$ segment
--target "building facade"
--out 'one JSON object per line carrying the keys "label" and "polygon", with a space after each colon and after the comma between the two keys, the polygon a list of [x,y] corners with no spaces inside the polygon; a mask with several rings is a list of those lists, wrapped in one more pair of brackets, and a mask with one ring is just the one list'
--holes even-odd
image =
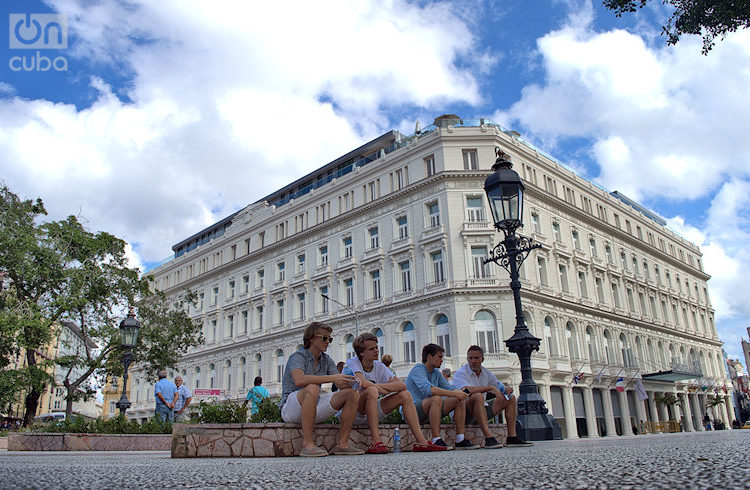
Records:
{"label": "building facade", "polygon": [[[658,216],[618,193],[611,193],[580,177],[520,137],[488,120],[469,121],[443,115],[431,126],[408,137],[391,131],[174,246],[175,258],[152,271],[156,286],[171,295],[189,288],[198,293],[199,302],[190,314],[204,326],[205,344],[187,353],[177,368],[191,388],[223,388],[231,398],[242,398],[255,376],[262,375],[269,392],[279,394],[286,358],[301,345],[303,329],[314,319],[332,324],[335,338],[328,351],[337,362],[353,355],[352,341],[357,332],[372,331],[379,339],[382,353],[392,354],[398,375],[405,376],[421,355],[421,346],[432,341],[446,347],[446,367],[459,368],[470,345],[479,344],[486,350],[485,365],[505,382],[517,387],[520,382],[519,361],[502,342],[513,334],[515,319],[508,275],[502,268],[482,263],[500,238],[492,223],[482,187],[500,146],[526,184],[523,232],[543,246],[529,255],[522,267],[522,294],[527,324],[543,344],[532,360],[534,379],[567,438],[630,434],[643,422],[681,420],[685,430],[702,430],[702,416],[729,422],[731,398],[719,389],[728,384],[699,248],[669,230]],[[153,382],[135,369],[129,415],[143,419],[153,414]],[[640,379],[649,398],[641,402],[633,388]],[[714,396],[727,401],[723,406],[708,407]],[[613,388],[620,377],[627,386],[622,393]],[[658,403],[671,392],[678,403]],[[323,299],[325,294],[342,305]]]}

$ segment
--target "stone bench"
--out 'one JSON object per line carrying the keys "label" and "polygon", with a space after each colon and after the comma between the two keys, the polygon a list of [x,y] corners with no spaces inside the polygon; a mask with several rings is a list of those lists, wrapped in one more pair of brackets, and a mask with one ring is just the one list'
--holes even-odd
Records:
{"label": "stone bench", "polygon": [[[173,458],[216,457],[281,457],[298,455],[302,447],[302,436],[300,426],[283,423],[265,423],[247,424],[174,424],[171,445],[171,454]],[[380,425],[380,434],[384,444],[392,449],[394,429],[399,426],[402,451],[412,451],[415,440],[407,425]],[[335,446],[339,429],[338,425],[321,424],[314,427],[316,444],[330,451]],[[350,443],[356,447],[366,451],[371,442],[369,430],[366,426],[353,427],[350,437]],[[479,426],[466,427],[465,436],[477,444],[484,445],[484,438]],[[499,442],[505,443],[507,432],[505,424],[490,424],[490,431]],[[453,445],[455,440],[455,425],[441,425],[442,436],[447,444]],[[429,437],[429,429],[423,428],[424,437]]]}
{"label": "stone bench", "polygon": [[10,433],[8,439],[8,451],[166,451],[170,450],[172,435],[168,434],[86,434],[64,433]]}

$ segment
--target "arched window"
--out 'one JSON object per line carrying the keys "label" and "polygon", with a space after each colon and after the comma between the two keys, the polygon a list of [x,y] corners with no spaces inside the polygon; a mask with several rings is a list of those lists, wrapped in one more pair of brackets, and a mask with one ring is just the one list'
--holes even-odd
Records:
{"label": "arched window", "polygon": [[450,329],[449,321],[446,315],[442,314],[436,318],[437,338],[437,343],[445,349],[445,356],[448,357],[452,355],[451,352]]}
{"label": "arched window", "polygon": [[619,337],[619,345],[622,358],[623,365],[630,367],[633,366],[632,352],[629,346],[627,338],[624,333],[621,333]]}
{"label": "arched window", "polygon": [[641,337],[636,337],[636,353],[637,359],[635,359],[637,365],[642,369],[647,368],[647,364],[644,361],[644,357],[643,346]]}
{"label": "arched window", "polygon": [[478,345],[482,347],[486,353],[496,353],[498,350],[496,321],[495,317],[491,312],[484,310],[479,310],[475,316],[475,327],[477,335]]}
{"label": "arched window", "polygon": [[647,342],[648,359],[648,363],[650,363],[649,368],[653,368],[655,365],[658,369],[657,362],[657,361],[654,349],[653,343],[651,339],[648,339]]}
{"label": "arched window", "polygon": [[353,346],[354,337],[352,334],[348,334],[345,338],[345,344],[346,358],[347,360],[356,356]]}
{"label": "arched window", "polygon": [[196,366],[194,372],[195,384],[195,388],[199,388],[200,387],[201,377],[201,372],[200,367]]}
{"label": "arched window", "polygon": [[240,358],[241,380],[241,388],[244,389],[247,387],[247,364],[246,359],[244,356]]}
{"label": "arched window", "polygon": [[566,323],[565,334],[568,346],[568,353],[569,359],[578,359],[578,355],[577,342],[575,334],[575,328],[571,321]]}
{"label": "arched window", "polygon": [[604,349],[605,359],[608,365],[613,363],[613,357],[614,349],[612,336],[609,330],[604,330]]}
{"label": "arched window", "polygon": [[255,354],[253,373],[254,372],[256,377],[257,376],[262,377],[262,357],[260,353]]}
{"label": "arched window", "polygon": [[597,352],[595,333],[593,327],[590,325],[588,325],[585,332],[585,339],[587,347],[590,362],[591,361],[598,361],[598,350]]}
{"label": "arched window", "polygon": [[410,322],[406,322],[402,329],[403,335],[404,361],[413,363],[416,362],[416,345],[415,330],[414,325]]}
{"label": "arched window", "polygon": [[231,360],[227,360],[225,363],[225,385],[228,393],[230,393],[232,389],[232,365]]}
{"label": "arched window", "polygon": [[662,370],[666,370],[668,365],[666,360],[664,347],[661,341],[659,341],[657,345],[658,358],[659,364],[659,369]]}
{"label": "arched window", "polygon": [[284,369],[284,353],[282,349],[278,349],[275,354],[274,360],[276,367],[276,381],[281,383],[283,379]]}
{"label": "arched window", "polygon": [[372,332],[377,338],[379,354],[380,358],[382,359],[384,352],[385,342],[383,330],[379,328],[375,328]]}
{"label": "arched window", "polygon": [[209,388],[214,388],[215,386],[215,367],[213,363],[212,362],[209,366]]}
{"label": "arched window", "polygon": [[556,345],[554,324],[554,320],[548,316],[544,320],[544,334],[547,344],[548,356],[558,356]]}
{"label": "arched window", "polygon": [[677,359],[675,348],[673,344],[670,344],[669,347],[669,363],[670,365],[678,360]]}

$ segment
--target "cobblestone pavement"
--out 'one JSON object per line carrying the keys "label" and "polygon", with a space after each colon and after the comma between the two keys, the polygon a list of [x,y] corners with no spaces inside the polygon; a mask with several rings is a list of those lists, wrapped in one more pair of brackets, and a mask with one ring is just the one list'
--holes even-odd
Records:
{"label": "cobblestone pavement", "polygon": [[318,458],[172,459],[167,452],[129,453],[48,453],[0,452],[0,488],[157,488],[170,487],[203,488],[225,487],[238,488],[285,488],[289,487],[368,488],[480,487],[511,488],[750,488],[750,430],[729,431],[609,438],[590,440],[540,442],[532,447],[434,453],[411,453]]}

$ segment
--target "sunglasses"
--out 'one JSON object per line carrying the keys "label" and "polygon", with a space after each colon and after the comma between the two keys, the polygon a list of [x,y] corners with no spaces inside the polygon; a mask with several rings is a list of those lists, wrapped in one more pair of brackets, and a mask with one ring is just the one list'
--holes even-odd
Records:
{"label": "sunglasses", "polygon": [[324,342],[331,342],[333,341],[333,337],[332,336],[320,335],[314,335],[319,338]]}

